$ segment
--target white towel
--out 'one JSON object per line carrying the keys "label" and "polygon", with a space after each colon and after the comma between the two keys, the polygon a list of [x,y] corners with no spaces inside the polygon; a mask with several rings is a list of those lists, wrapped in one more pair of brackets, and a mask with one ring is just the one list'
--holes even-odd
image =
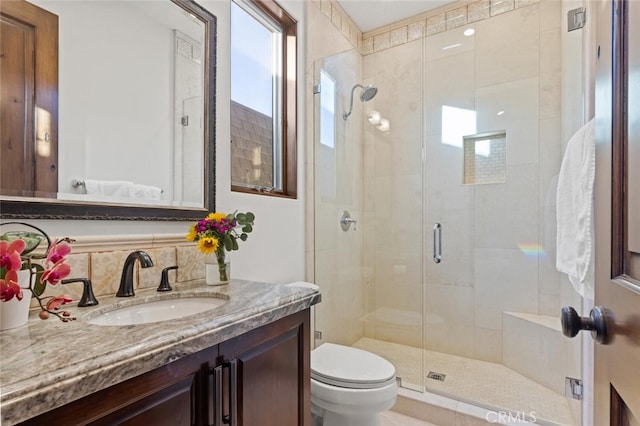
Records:
{"label": "white towel", "polygon": [[594,120],[592,119],[575,133],[569,140],[561,166],[558,181],[556,197],[557,227],[557,247],[556,266],[557,270],[566,274],[576,290],[583,297],[593,299],[594,260],[593,243],[594,228],[593,217],[593,193],[595,174],[595,145]]}
{"label": "white towel", "polygon": [[162,189],[158,187],[148,185],[136,184],[134,186],[134,197],[138,199],[155,200],[161,200]]}
{"label": "white towel", "polygon": [[134,185],[132,182],[126,181],[93,180],[92,180],[86,178],[85,183],[86,194],[91,195],[98,195],[114,197],[129,198],[133,198],[135,194]]}

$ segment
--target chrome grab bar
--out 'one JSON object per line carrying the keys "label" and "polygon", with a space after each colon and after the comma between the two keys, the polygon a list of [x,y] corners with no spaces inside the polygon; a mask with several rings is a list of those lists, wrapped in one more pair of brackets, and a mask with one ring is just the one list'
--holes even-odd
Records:
{"label": "chrome grab bar", "polygon": [[433,261],[436,263],[440,263],[442,260],[442,225],[439,223],[435,223],[433,227]]}

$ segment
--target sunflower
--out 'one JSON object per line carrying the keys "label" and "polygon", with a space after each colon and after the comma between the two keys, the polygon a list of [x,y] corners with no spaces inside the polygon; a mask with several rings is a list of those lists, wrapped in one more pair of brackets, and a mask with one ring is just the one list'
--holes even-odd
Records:
{"label": "sunflower", "polygon": [[187,235],[186,236],[186,240],[189,241],[195,241],[197,237],[197,233],[195,229],[195,225],[196,224],[192,225]]}
{"label": "sunflower", "polygon": [[210,213],[206,218],[206,219],[216,221],[216,222],[220,221],[225,218],[226,218],[227,215],[223,213],[219,213],[215,212],[217,213]]}
{"label": "sunflower", "polygon": [[213,237],[202,237],[198,242],[198,247],[201,252],[205,254],[210,254],[216,251],[219,246],[219,242],[217,238]]}

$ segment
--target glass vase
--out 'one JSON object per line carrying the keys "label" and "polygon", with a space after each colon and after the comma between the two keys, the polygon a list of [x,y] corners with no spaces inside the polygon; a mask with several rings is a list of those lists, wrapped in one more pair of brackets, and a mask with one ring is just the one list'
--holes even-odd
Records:
{"label": "glass vase", "polygon": [[205,282],[209,285],[221,285],[228,284],[230,280],[230,260],[227,252],[223,248],[218,250],[214,253],[206,256],[205,261]]}

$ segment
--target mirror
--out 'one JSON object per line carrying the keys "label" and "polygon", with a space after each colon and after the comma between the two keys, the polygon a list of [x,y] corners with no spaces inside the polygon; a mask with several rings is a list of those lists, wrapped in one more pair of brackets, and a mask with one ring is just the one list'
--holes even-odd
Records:
{"label": "mirror", "polygon": [[[57,191],[43,197],[6,195],[1,196],[2,218],[117,219],[190,220],[200,219],[205,211],[215,211],[215,49],[216,17],[191,0],[142,1],[80,1],[30,0],[36,5],[58,16],[59,34]],[[36,134],[42,113],[36,106]]]}

